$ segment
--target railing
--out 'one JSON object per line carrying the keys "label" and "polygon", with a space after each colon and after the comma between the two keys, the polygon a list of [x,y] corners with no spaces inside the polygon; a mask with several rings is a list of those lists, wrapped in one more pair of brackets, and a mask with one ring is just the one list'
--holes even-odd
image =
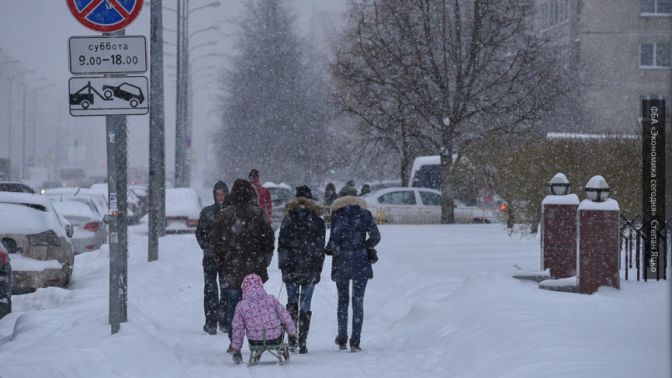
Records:
{"label": "railing", "polygon": [[[620,249],[622,254],[619,260],[620,268],[624,270],[624,276],[625,280],[629,280],[629,272],[633,267],[633,263],[636,270],[637,282],[643,277],[644,281],[648,281],[646,274],[642,274],[642,270],[645,272],[649,270],[651,260],[646,258],[645,253],[645,245],[650,237],[644,232],[641,217],[637,216],[630,220],[621,215],[622,223],[620,229]],[[663,253],[655,258],[656,265],[663,268],[656,271],[656,280],[667,279],[666,274],[669,264],[668,257],[670,253],[672,231],[670,225],[672,222],[669,218],[666,223],[658,230],[658,237],[663,240],[662,251]]]}

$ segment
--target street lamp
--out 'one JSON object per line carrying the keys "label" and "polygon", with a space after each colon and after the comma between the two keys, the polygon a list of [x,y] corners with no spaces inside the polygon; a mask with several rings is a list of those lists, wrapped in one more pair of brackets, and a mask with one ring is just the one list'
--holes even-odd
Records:
{"label": "street lamp", "polygon": [[190,54],[195,50],[198,48],[210,46],[213,46],[217,44],[217,41],[210,41],[202,43],[201,43],[194,46],[190,48],[188,52]]}
{"label": "street lamp", "polygon": [[22,159],[21,172],[21,178],[26,180],[26,129],[27,109],[26,100],[28,89],[31,83],[39,82],[43,82],[48,79],[45,77],[38,78],[23,82],[23,101],[22,105],[23,109],[22,124],[22,151],[21,155]]}
{"label": "street lamp", "polygon": [[[12,155],[12,128],[13,130],[12,123],[12,97],[13,82],[15,78],[23,75],[35,72],[34,70],[25,70],[14,73],[13,75],[7,76],[9,83],[8,109],[8,151],[10,163],[11,168]],[[10,177],[11,175],[11,169],[10,170]]]}

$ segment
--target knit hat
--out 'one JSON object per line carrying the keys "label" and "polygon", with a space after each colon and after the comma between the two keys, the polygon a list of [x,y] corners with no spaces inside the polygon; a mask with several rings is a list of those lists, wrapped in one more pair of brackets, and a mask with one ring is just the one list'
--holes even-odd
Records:
{"label": "knit hat", "polygon": [[251,169],[251,170],[248,175],[248,179],[252,180],[255,179],[259,179],[259,171],[256,169]]}
{"label": "knit hat", "polygon": [[314,199],[312,195],[311,189],[307,186],[305,185],[301,185],[303,186],[296,187],[296,192],[295,197],[304,197],[310,199]]}

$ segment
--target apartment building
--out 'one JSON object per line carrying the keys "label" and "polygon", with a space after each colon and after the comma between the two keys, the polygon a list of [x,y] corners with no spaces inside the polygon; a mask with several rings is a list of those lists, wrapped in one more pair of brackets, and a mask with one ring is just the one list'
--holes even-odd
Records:
{"label": "apartment building", "polygon": [[579,82],[577,94],[579,107],[578,111],[582,113],[583,131],[633,131],[638,127],[641,110],[641,100],[647,98],[664,98],[669,110],[672,97],[671,47],[672,37],[672,0],[536,0],[534,26],[536,31],[546,37],[564,58],[568,67],[576,73]]}

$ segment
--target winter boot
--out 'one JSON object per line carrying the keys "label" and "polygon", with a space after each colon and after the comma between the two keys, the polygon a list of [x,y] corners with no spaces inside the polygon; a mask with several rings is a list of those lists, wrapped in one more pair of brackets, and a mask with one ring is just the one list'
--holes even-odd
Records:
{"label": "winter boot", "polygon": [[299,334],[299,354],[304,354],[308,353],[306,344],[307,338],[309,331],[312,312],[310,311],[305,312],[301,311],[300,313]]}
{"label": "winter boot", "polygon": [[207,333],[211,335],[216,335],[217,333],[217,323],[212,324],[214,323],[205,322],[207,323],[203,326],[203,330]]}
{"label": "winter boot", "polygon": [[347,348],[347,337],[343,338],[337,336],[335,340],[335,342],[338,346],[340,351],[341,350],[346,350]]}
{"label": "winter boot", "polygon": [[[298,320],[298,303],[287,303],[286,307],[296,327]],[[298,343],[298,337],[289,335],[288,338],[288,346],[292,352],[297,352],[299,348]]]}
{"label": "winter boot", "polygon": [[350,339],[350,344],[351,352],[360,352],[361,350],[360,346],[358,345],[360,344],[359,340],[354,340]]}

